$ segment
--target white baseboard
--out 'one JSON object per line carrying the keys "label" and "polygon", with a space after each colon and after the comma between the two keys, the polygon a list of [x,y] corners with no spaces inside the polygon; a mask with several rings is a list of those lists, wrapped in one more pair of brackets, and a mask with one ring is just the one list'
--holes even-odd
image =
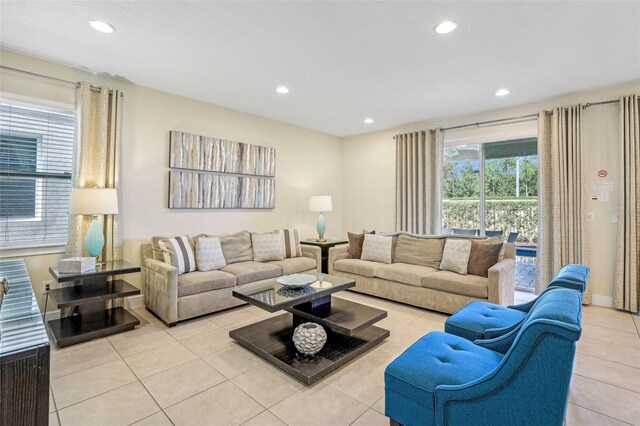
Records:
{"label": "white baseboard", "polygon": [[127,309],[132,309],[141,308],[145,306],[144,301],[144,296],[143,294],[139,294],[137,295],[129,296],[124,299],[124,307]]}
{"label": "white baseboard", "polygon": [[592,304],[598,306],[612,308],[614,307],[614,301],[612,296],[608,296],[592,294]]}

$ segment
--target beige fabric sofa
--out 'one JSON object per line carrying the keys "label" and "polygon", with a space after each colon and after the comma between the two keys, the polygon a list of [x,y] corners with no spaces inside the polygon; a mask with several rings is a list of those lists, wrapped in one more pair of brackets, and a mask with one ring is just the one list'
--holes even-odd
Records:
{"label": "beige fabric sofa", "polygon": [[157,252],[153,250],[151,242],[141,245],[141,260],[142,290],[145,297],[145,306],[168,325],[172,326],[181,321],[247,303],[234,297],[231,292],[238,286],[259,282],[283,275],[302,272],[316,272],[321,262],[321,248],[302,244],[302,256],[267,262],[246,261],[231,263],[219,270],[207,271],[196,271],[179,275],[176,268],[164,262]]}
{"label": "beige fabric sofa", "polygon": [[[445,313],[453,313],[472,301],[486,301],[502,305],[512,304],[514,300],[515,274],[515,244],[505,243],[503,257],[499,262],[489,269],[487,278],[474,275],[463,275],[426,266],[396,262],[394,254],[392,264],[382,263],[350,258],[347,245],[336,246],[329,250],[329,274],[354,279],[357,284],[351,290]],[[446,236],[423,236],[403,233],[418,238],[465,238]],[[402,233],[391,234],[396,236]]]}

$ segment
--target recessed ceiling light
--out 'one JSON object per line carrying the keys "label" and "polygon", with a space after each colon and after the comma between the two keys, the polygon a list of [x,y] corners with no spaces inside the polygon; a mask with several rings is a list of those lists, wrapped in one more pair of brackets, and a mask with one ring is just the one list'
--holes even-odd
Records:
{"label": "recessed ceiling light", "polygon": [[501,89],[498,89],[500,90],[496,91],[495,95],[501,97],[501,96],[505,96],[509,94],[511,92],[507,89],[503,89],[505,88]]}
{"label": "recessed ceiling light", "polygon": [[285,86],[279,86],[276,90],[276,92],[281,94],[285,94],[289,92],[289,89]]}
{"label": "recessed ceiling light", "polygon": [[455,30],[458,26],[458,24],[452,21],[444,21],[439,24],[435,27],[435,31],[439,34],[446,34],[451,32]]}
{"label": "recessed ceiling light", "polygon": [[93,28],[98,31],[105,33],[112,33],[115,31],[115,27],[107,23],[102,21],[92,20],[93,21],[88,21],[92,28]]}
{"label": "recessed ceiling light", "polygon": [[374,122],[375,121],[371,118],[365,118],[364,121],[365,124],[370,124]]}

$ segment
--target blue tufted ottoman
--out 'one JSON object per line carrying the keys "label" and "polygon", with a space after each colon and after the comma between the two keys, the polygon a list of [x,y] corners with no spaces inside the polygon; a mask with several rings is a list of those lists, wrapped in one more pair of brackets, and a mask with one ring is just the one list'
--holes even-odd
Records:
{"label": "blue tufted ottoman", "polygon": [[502,334],[525,319],[526,313],[519,310],[504,307],[486,302],[472,302],[448,318],[445,323],[445,332],[462,337],[471,341],[495,337],[495,334]]}

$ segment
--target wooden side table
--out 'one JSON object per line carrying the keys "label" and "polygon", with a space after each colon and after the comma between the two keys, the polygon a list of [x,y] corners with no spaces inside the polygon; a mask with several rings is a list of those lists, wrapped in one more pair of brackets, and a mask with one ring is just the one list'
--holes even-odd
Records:
{"label": "wooden side table", "polygon": [[328,274],[328,254],[329,248],[339,245],[348,243],[348,240],[327,240],[323,242],[319,242],[314,239],[306,239],[299,242],[302,244],[316,246],[321,248],[321,255],[322,259],[321,272]]}
{"label": "wooden side table", "polygon": [[133,329],[140,323],[139,319],[122,307],[105,308],[105,302],[114,299],[139,294],[141,290],[121,279],[107,281],[107,277],[131,273],[140,272],[141,268],[125,261],[110,261],[92,271],[77,273],[61,274],[57,267],[50,267],[49,271],[58,282],[76,282],[74,286],[50,290],[49,295],[59,308],[66,308],[73,307],[76,312],[71,316],[47,321],[58,346],[63,347]]}

